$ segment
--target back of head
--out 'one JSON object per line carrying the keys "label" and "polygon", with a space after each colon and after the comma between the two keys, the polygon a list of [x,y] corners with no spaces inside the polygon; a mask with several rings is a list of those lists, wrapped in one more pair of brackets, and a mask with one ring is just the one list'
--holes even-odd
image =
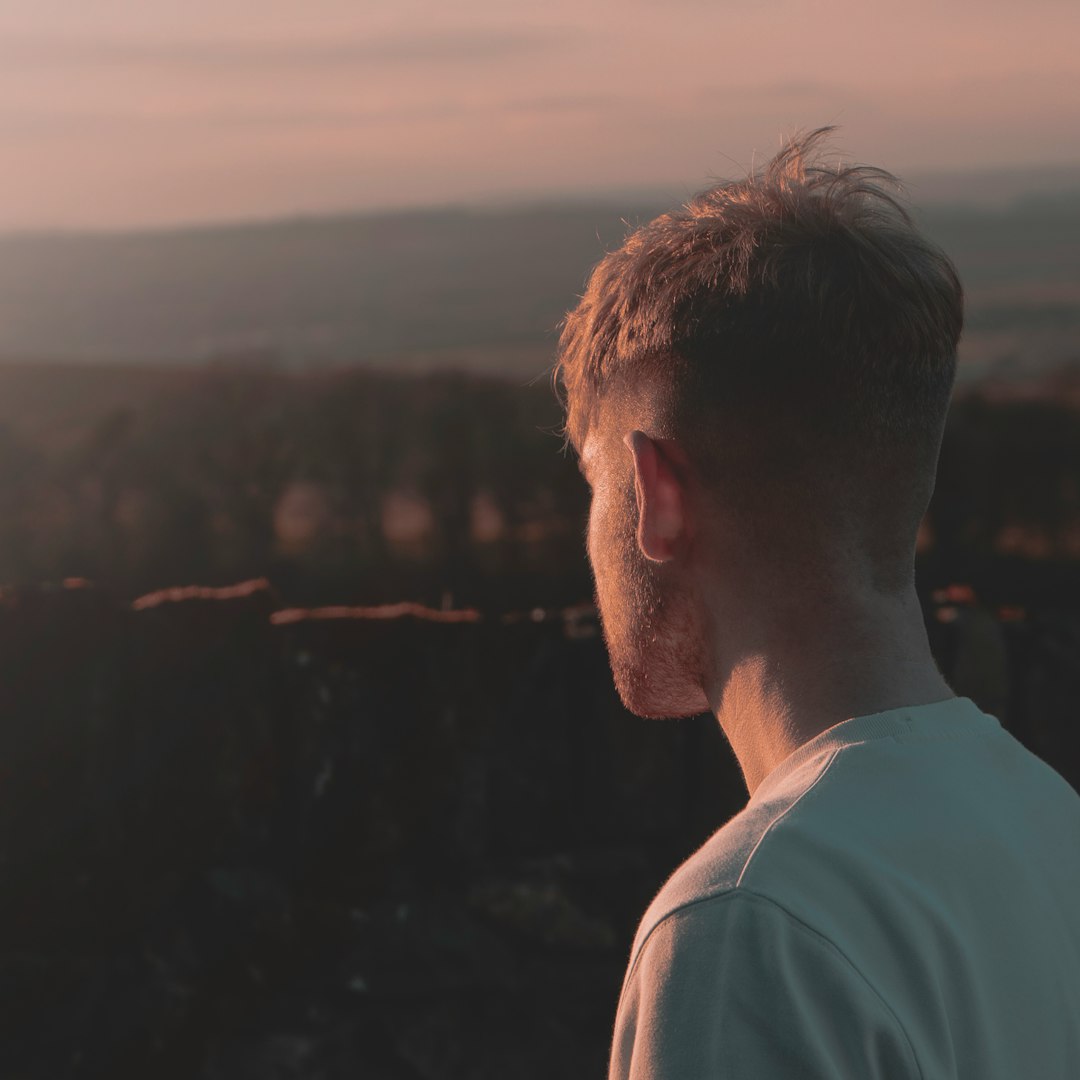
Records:
{"label": "back of head", "polygon": [[638,229],[595,267],[581,302],[566,318],[554,374],[567,412],[565,435],[578,450],[606,406],[626,406],[652,424],[654,435],[678,439],[702,478],[726,505],[756,519],[825,521],[863,549],[877,565],[879,586],[890,591],[910,584],[916,530],[929,501],[955,370],[963,297],[956,272],[946,255],[921,236],[895,195],[897,181],[879,168],[821,164],[823,144],[831,129],[823,128],[793,140],[761,170],[743,180],[721,184]]}

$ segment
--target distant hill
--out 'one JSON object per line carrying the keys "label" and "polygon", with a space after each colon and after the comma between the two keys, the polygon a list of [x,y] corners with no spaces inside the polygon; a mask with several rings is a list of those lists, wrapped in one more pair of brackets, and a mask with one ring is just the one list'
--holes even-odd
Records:
{"label": "distant hill", "polygon": [[574,205],[491,211],[441,210],[134,234],[0,237],[0,356],[184,360],[275,354],[288,362],[371,362],[401,354],[470,346],[549,346],[553,329],[583,284],[588,267],[623,236],[625,207]]}
{"label": "distant hill", "polygon": [[[446,209],[139,233],[20,235],[0,236],[0,358],[203,363],[297,366],[353,364],[411,367],[454,366],[526,377],[542,371],[551,358],[558,321],[580,292],[590,266],[634,225],[664,209],[660,202],[580,202],[487,210]],[[1077,358],[1080,350],[1080,188],[1040,192],[996,206],[992,197],[1000,185],[982,190],[982,204],[927,203],[919,214],[926,228],[956,260],[968,291],[968,327],[964,344],[964,376],[1039,370]],[[948,188],[913,184],[919,193],[949,198]]]}
{"label": "distant hill", "polygon": [[956,206],[968,208],[1004,209],[1016,202],[1031,198],[1068,196],[1080,193],[1080,164],[987,168],[906,174],[903,182],[912,202],[926,206]]}

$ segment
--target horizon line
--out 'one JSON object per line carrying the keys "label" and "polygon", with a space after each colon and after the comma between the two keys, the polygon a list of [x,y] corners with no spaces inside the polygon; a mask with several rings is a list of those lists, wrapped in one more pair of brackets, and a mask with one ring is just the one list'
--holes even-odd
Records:
{"label": "horizon line", "polygon": [[[196,218],[125,225],[113,224],[0,225],[0,240],[134,237],[260,229],[291,224],[309,224],[427,214],[495,214],[562,207],[604,204],[629,199],[673,205],[710,185],[658,182],[625,186],[611,185],[530,192],[493,192],[444,201],[412,201],[399,204],[271,211],[239,216]],[[996,164],[937,169],[916,169],[901,180],[902,194],[913,207],[992,208],[1004,209],[1033,195],[1057,195],[1080,191],[1080,158],[1071,162],[1045,162],[1033,165]],[[966,179],[992,178],[1022,182],[1010,192],[966,197],[960,194],[930,196],[919,201],[912,196],[918,184],[939,184]],[[1038,181],[1058,177],[1067,183],[1049,190],[1039,190]],[[1022,179],[1030,177],[1031,187],[1023,188]]]}

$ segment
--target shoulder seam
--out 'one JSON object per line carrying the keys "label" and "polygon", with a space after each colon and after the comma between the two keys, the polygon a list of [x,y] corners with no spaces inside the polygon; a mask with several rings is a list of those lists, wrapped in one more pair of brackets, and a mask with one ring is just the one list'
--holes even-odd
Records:
{"label": "shoulder seam", "polygon": [[687,902],[667,913],[651,930],[641,945],[624,982],[624,990],[629,983],[639,960],[656,930],[671,922],[674,918],[713,901],[742,897],[760,901],[782,913],[794,925],[813,938],[820,942],[839,957],[845,966],[851,970],[875,998],[902,1036],[919,1079],[924,1080],[924,1075],[909,1034],[893,1009],[874,985],[835,942],[807,923],[773,898],[737,885],[721,892]]}
{"label": "shoulder seam", "polygon": [[735,887],[739,888],[753,859],[761,845],[777,824],[786,816],[813,790],[826,774],[842,748],[836,746],[828,756],[814,780],[805,788],[793,802],[782,811],[766,826],[744,862],[743,866],[735,883]]}
{"label": "shoulder seam", "polygon": [[765,839],[772,830],[817,784],[824,776],[840,751],[844,747],[835,747],[828,755],[815,778],[798,796],[793,802],[782,811],[764,828],[744,861],[734,885],[725,887],[720,893],[715,893],[688,901],[664,913],[649,929],[636,952],[632,953],[627,971],[623,981],[624,988],[631,977],[638,960],[655,930],[672,914],[690,905],[722,895],[735,888],[741,888],[743,879],[751,860]]}

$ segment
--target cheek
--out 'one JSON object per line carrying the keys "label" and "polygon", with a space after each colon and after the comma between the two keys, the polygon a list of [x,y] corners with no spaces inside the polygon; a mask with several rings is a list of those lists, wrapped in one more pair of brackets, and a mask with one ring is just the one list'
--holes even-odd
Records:
{"label": "cheek", "polygon": [[594,574],[605,573],[608,567],[612,567],[612,574],[619,575],[631,556],[630,546],[633,540],[632,523],[628,516],[628,508],[621,499],[622,493],[607,487],[595,490],[591,501],[586,531],[586,548]]}
{"label": "cheek", "polygon": [[587,520],[585,534],[585,540],[587,555],[594,572],[597,566],[596,555],[597,548],[596,539],[598,516],[597,500],[594,494],[591,500]]}
{"label": "cheek", "polygon": [[590,559],[595,567],[604,557],[610,546],[612,521],[612,509],[607,486],[599,485],[593,491],[589,511],[587,527],[587,547]]}

